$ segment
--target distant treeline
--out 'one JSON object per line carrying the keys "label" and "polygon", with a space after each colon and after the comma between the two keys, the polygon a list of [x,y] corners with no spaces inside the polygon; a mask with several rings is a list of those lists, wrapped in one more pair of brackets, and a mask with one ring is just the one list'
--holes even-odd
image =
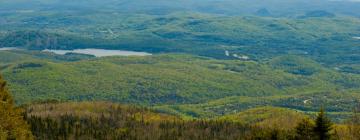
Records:
{"label": "distant treeline", "polygon": [[[295,128],[290,128],[272,127],[266,127],[252,124],[248,125],[231,121],[223,120],[185,120],[175,117],[153,113],[147,109],[140,109],[136,107],[127,107],[105,103],[93,103],[94,105],[88,105],[92,103],[63,103],[57,105],[51,104],[36,105],[28,108],[27,120],[36,139],[52,139],[56,140],[75,139],[75,140],[82,139],[86,140],[97,139],[102,139],[151,140],[211,140],[232,140],[243,139],[250,140],[254,139],[265,140],[319,140],[342,139],[360,139],[359,117],[351,121],[352,123],[343,127],[334,124],[326,116],[323,110],[320,111],[315,119],[305,118],[297,123]],[[63,108],[72,109],[65,112]],[[91,108],[95,106],[101,106],[98,108]],[[82,112],[76,111],[84,109]]]}

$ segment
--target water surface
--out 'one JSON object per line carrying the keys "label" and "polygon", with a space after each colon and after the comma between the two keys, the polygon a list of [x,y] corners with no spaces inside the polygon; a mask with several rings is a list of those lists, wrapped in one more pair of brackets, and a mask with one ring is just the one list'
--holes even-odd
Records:
{"label": "water surface", "polygon": [[127,51],[119,50],[114,50],[96,49],[84,49],[66,50],[53,50],[45,49],[44,52],[52,52],[56,54],[63,55],[64,55],[67,53],[73,53],[86,54],[93,55],[97,57],[112,56],[143,56],[152,55],[152,54],[144,52]]}
{"label": "water surface", "polygon": [[0,51],[4,51],[13,50],[18,50],[18,48],[14,47],[2,47],[4,48],[0,48]]}

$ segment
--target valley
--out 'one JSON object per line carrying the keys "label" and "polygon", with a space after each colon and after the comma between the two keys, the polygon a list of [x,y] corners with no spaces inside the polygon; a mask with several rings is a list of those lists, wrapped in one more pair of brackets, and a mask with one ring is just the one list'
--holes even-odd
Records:
{"label": "valley", "polygon": [[[327,111],[336,113],[344,112],[344,116],[333,115],[333,117],[339,120],[346,117],[346,112],[352,112],[352,107],[358,103],[354,98],[360,98],[356,93],[360,91],[360,76],[355,74],[341,72],[325,67],[310,59],[306,59],[291,55],[277,57],[266,62],[262,62],[235,60],[219,60],[211,58],[180,54],[169,54],[149,56],[118,56],[94,58],[85,57],[73,62],[69,62],[64,58],[73,56],[60,55],[44,52],[34,51],[35,55],[26,55],[27,51],[17,51],[0,51],[2,57],[0,62],[3,75],[9,82],[10,88],[18,104],[30,103],[36,101],[46,100],[73,101],[102,100],[146,106],[150,105],[162,112],[192,118],[209,118],[238,112],[255,107],[272,106],[290,108],[307,112],[317,111],[320,106],[325,103],[329,106]],[[310,100],[306,104],[304,100]]]}
{"label": "valley", "polygon": [[355,140],[360,139],[360,61],[360,2],[347,0],[219,0],[118,0],[0,0],[0,139],[93,140],[101,139],[148,140],[175,140],[230,140],[235,139],[258,140]]}

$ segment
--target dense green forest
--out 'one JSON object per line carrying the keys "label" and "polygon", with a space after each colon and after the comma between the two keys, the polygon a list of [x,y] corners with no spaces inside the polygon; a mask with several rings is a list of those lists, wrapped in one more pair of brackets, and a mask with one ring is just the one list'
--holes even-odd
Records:
{"label": "dense green forest", "polygon": [[[9,14],[4,17],[10,23],[4,24],[0,27],[0,46],[9,47],[17,47],[40,50],[45,49],[67,49],[86,48],[121,49],[139,51],[144,51],[154,53],[185,53],[211,57],[221,59],[238,59],[234,54],[247,56],[252,60],[260,61],[281,55],[288,54],[292,54],[311,58],[330,67],[341,67],[346,63],[349,68],[359,60],[359,40],[352,37],[360,36],[359,29],[360,20],[357,18],[342,16],[332,18],[324,17],[307,18],[303,19],[261,17],[253,16],[248,16],[234,17],[203,14],[204,13],[178,13],[162,16],[158,16],[138,14],[133,15],[123,14],[110,15],[107,13],[89,13],[89,16],[79,15],[76,14],[69,17],[59,16],[57,12],[53,14],[35,12],[20,18],[18,14]],[[76,24],[74,20],[79,20],[88,22]],[[229,52],[231,56],[226,56],[225,51]],[[45,21],[44,25],[38,24]]]}
{"label": "dense green forest", "polygon": [[[243,139],[275,139],[279,140],[286,139],[303,140],[307,139],[311,140],[334,139],[347,140],[359,138],[360,127],[358,121],[351,120],[345,125],[336,125],[332,123],[323,111],[318,112],[314,120],[303,114],[295,111],[282,108],[274,108],[270,107],[253,109],[238,115],[228,118],[220,118],[208,120],[185,120],[174,116],[156,113],[152,110],[130,106],[119,105],[106,102],[59,103],[53,103],[34,104],[27,107],[27,120],[31,126],[31,130],[37,139],[140,139],[157,139],[161,140],[176,139],[194,139],[203,140],[218,139],[222,140]],[[359,115],[355,118],[359,119]]]}
{"label": "dense green forest", "polygon": [[[360,6],[359,2],[327,2],[323,0],[316,0],[311,3],[300,0],[295,0],[288,2],[281,0],[272,0],[268,2],[248,2],[244,0],[237,1],[229,0],[212,5],[212,0],[201,0],[203,6],[210,6],[214,8],[224,9],[223,2],[228,7],[240,4],[241,8],[226,8],[239,12],[248,8],[246,14],[230,14],[223,10],[217,11],[223,14],[200,10],[191,10],[171,7],[176,5],[183,7],[190,7],[191,3],[195,3],[199,6],[201,2],[191,2],[191,0],[177,0],[169,3],[163,0],[156,0],[153,5],[144,6],[144,0],[129,1],[125,0],[113,0],[106,2],[95,1],[87,2],[80,0],[62,3],[55,0],[48,2],[38,0],[30,5],[22,5],[23,0],[17,0],[20,2],[2,2],[0,9],[0,47],[16,47],[40,50],[45,49],[65,49],[88,48],[119,49],[127,50],[144,51],[152,53],[184,53],[211,57],[221,59],[238,59],[234,54],[247,56],[252,60],[260,61],[281,55],[290,54],[311,58],[330,67],[338,67],[348,72],[353,72],[358,67],[357,63],[360,59],[359,40],[355,38],[360,36],[359,30],[360,20],[354,13]],[[148,11],[138,11],[135,7],[131,12],[130,8],[119,8],[122,6],[137,7],[147,9],[159,10],[164,14],[152,14]],[[260,16],[256,14],[258,10],[273,13],[272,11],[283,13],[292,13],[288,15],[280,14],[276,16]],[[297,10],[291,11],[279,8],[278,3],[287,7],[293,6]],[[155,8],[159,6],[164,6],[165,11]],[[225,51],[229,52],[230,56],[225,55]],[[100,4],[93,6],[91,2]],[[118,7],[108,3],[116,3]],[[104,7],[95,8],[100,5]],[[335,6],[338,8],[330,8]]]}
{"label": "dense green forest", "polygon": [[[0,79],[0,139],[165,139],[191,140],[196,139],[266,139],[315,140],[342,139],[347,140],[360,139],[359,117],[360,91],[360,2],[355,0],[188,0],[94,0],[0,0],[0,73],[7,81]],[[146,56],[133,56],[114,54],[105,57],[89,53],[83,53],[74,50],[93,50],[146,52]]]}
{"label": "dense green forest", "polygon": [[326,105],[331,117],[340,121],[347,117],[357,103],[359,98],[360,76],[356,74],[346,73],[325,67],[313,60],[293,55],[279,56],[264,62],[233,60],[219,60],[211,58],[181,54],[172,54],[138,57],[113,57],[95,58],[84,56],[62,56],[49,53],[21,51],[2,51],[0,62],[2,72],[9,82],[12,91],[19,104],[51,99],[62,101],[73,101],[100,100],[134,104],[145,106],[151,105],[155,109],[163,112],[185,117],[208,118],[239,112],[250,108],[264,106],[273,106],[290,108],[310,113],[318,110],[319,106]]}
{"label": "dense green forest", "polygon": [[[360,124],[359,120],[360,116],[355,112],[345,125],[334,125],[326,115],[323,109],[312,119],[304,114],[296,111],[282,108],[267,107],[252,109],[235,115],[211,119],[183,119],[175,116],[159,113],[150,109],[126,105],[122,105],[106,102],[76,102],[60,103],[56,101],[51,101],[41,102],[25,105],[20,108],[14,108],[12,102],[11,96],[5,86],[5,82],[1,80],[1,89],[0,96],[3,102],[0,109],[1,131],[1,139],[49,139],[58,140],[73,139],[75,140],[84,139],[135,139],[139,140],[152,139],[166,140],[171,139],[196,139],[200,140],[219,139],[229,140],[236,139],[278,139],[276,140],[289,139],[299,140],[308,139],[320,140],[327,139],[358,139],[360,135]],[[25,109],[24,116],[21,115],[23,111],[21,108]]]}

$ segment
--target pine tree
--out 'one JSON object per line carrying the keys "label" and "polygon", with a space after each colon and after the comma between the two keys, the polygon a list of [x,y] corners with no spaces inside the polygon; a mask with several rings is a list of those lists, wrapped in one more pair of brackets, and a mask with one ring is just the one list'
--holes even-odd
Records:
{"label": "pine tree", "polygon": [[2,78],[0,75],[0,139],[23,139],[21,140],[33,139],[32,136],[31,132],[28,125],[24,120],[23,116],[22,115],[22,110],[15,108],[13,99],[8,91],[7,92],[6,86],[6,82],[2,80]]}
{"label": "pine tree", "polygon": [[304,118],[303,120],[302,118],[302,121],[298,123],[295,129],[296,131],[296,138],[294,139],[301,140],[311,140],[313,137],[313,130],[315,125],[314,124],[312,120],[308,118]]}
{"label": "pine tree", "polygon": [[332,126],[333,125],[330,119],[326,117],[325,113],[323,108],[321,108],[319,113],[315,121],[314,133],[317,139],[322,140],[329,140],[331,138],[331,134]]}

